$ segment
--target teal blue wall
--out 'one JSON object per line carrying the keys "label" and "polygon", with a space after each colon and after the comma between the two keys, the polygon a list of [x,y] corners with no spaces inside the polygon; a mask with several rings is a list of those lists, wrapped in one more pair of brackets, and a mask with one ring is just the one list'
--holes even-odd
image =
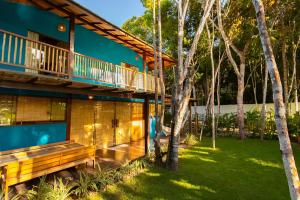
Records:
{"label": "teal blue wall", "polygon": [[65,32],[64,33],[57,31],[57,25],[60,23],[64,23],[67,27],[67,31],[68,29],[68,20],[60,17],[49,12],[44,11],[32,6],[28,6],[23,4],[14,3],[10,3],[4,0],[0,0],[0,6],[1,10],[0,15],[0,28],[5,30],[19,34],[27,37],[27,31],[29,30],[43,34],[59,40],[68,41],[68,31]]}
{"label": "teal blue wall", "polygon": [[79,53],[93,57],[105,61],[118,65],[123,62],[133,65],[139,68],[140,71],[143,71],[143,62],[142,57],[132,50],[127,47],[117,43],[102,36],[94,32],[88,30],[80,26],[76,25],[75,30],[75,51]]}
{"label": "teal blue wall", "polygon": [[46,123],[44,124],[31,125],[3,126],[0,127],[0,138],[2,138],[0,141],[0,151],[4,151],[14,149],[27,147],[46,144],[58,142],[66,140],[66,123]]}

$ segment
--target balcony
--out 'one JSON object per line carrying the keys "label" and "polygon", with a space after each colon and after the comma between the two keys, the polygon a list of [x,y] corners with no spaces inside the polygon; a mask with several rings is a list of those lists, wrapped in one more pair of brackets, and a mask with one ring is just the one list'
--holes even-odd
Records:
{"label": "balcony", "polygon": [[[85,84],[88,79],[92,85],[96,85],[119,89],[127,91],[140,92],[148,92],[153,93],[155,89],[155,79],[153,75],[144,72],[140,72],[131,68],[124,67],[110,63],[91,57],[77,53],[71,54],[69,50],[41,42],[30,39],[20,35],[5,31],[0,29],[0,69],[10,70],[33,75],[41,75],[70,81],[85,82]],[[72,67],[70,65],[70,59],[73,59],[74,63]]]}

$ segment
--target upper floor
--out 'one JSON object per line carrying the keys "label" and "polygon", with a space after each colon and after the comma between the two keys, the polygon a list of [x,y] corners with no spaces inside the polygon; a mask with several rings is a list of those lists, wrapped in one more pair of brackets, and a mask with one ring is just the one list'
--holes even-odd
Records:
{"label": "upper floor", "polygon": [[[121,29],[113,25],[76,3],[70,0],[0,0],[0,70],[6,72],[30,75],[30,76],[54,78],[70,85],[80,83],[87,87],[87,85],[92,85],[90,88],[106,87],[115,88],[136,92],[154,92],[153,57],[154,52],[152,47],[139,39],[127,33]],[[168,67],[176,63],[173,59],[167,55],[163,54],[163,61],[164,67]]]}

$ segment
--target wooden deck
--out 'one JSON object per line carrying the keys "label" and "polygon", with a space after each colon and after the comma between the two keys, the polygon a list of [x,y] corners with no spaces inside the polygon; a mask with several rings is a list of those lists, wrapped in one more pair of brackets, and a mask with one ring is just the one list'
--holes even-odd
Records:
{"label": "wooden deck", "polygon": [[106,169],[119,167],[121,165],[129,161],[136,160],[136,159],[144,156],[145,154],[145,143],[144,139],[141,139],[140,141],[128,143],[106,148],[100,149],[96,151],[96,161],[100,166],[101,168]]}

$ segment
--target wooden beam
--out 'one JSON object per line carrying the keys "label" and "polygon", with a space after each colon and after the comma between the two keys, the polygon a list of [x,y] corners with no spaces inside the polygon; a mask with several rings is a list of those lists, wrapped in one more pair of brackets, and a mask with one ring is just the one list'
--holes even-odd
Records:
{"label": "wooden beam", "polygon": [[98,88],[98,86],[91,86],[82,88],[80,89],[90,90]]}
{"label": "wooden beam", "polygon": [[68,82],[60,84],[57,86],[66,87],[70,85],[72,85],[72,82]]}
{"label": "wooden beam", "polygon": [[26,82],[27,83],[33,83],[37,81],[38,79],[38,77],[35,77]]}
{"label": "wooden beam", "polygon": [[89,90],[77,88],[59,87],[61,86],[54,85],[36,84],[28,83],[24,83],[13,81],[1,80],[0,83],[0,87],[5,88],[9,88],[20,89],[38,91],[42,91],[58,93],[71,94],[89,95],[98,96],[106,96],[119,97],[121,96],[117,94],[119,93],[113,93],[105,91]]}
{"label": "wooden beam", "polygon": [[69,63],[68,71],[69,79],[71,79],[73,75],[74,67],[74,60],[75,52],[74,54],[75,33],[75,17],[73,16],[71,16],[69,20],[69,55],[68,59]]}

